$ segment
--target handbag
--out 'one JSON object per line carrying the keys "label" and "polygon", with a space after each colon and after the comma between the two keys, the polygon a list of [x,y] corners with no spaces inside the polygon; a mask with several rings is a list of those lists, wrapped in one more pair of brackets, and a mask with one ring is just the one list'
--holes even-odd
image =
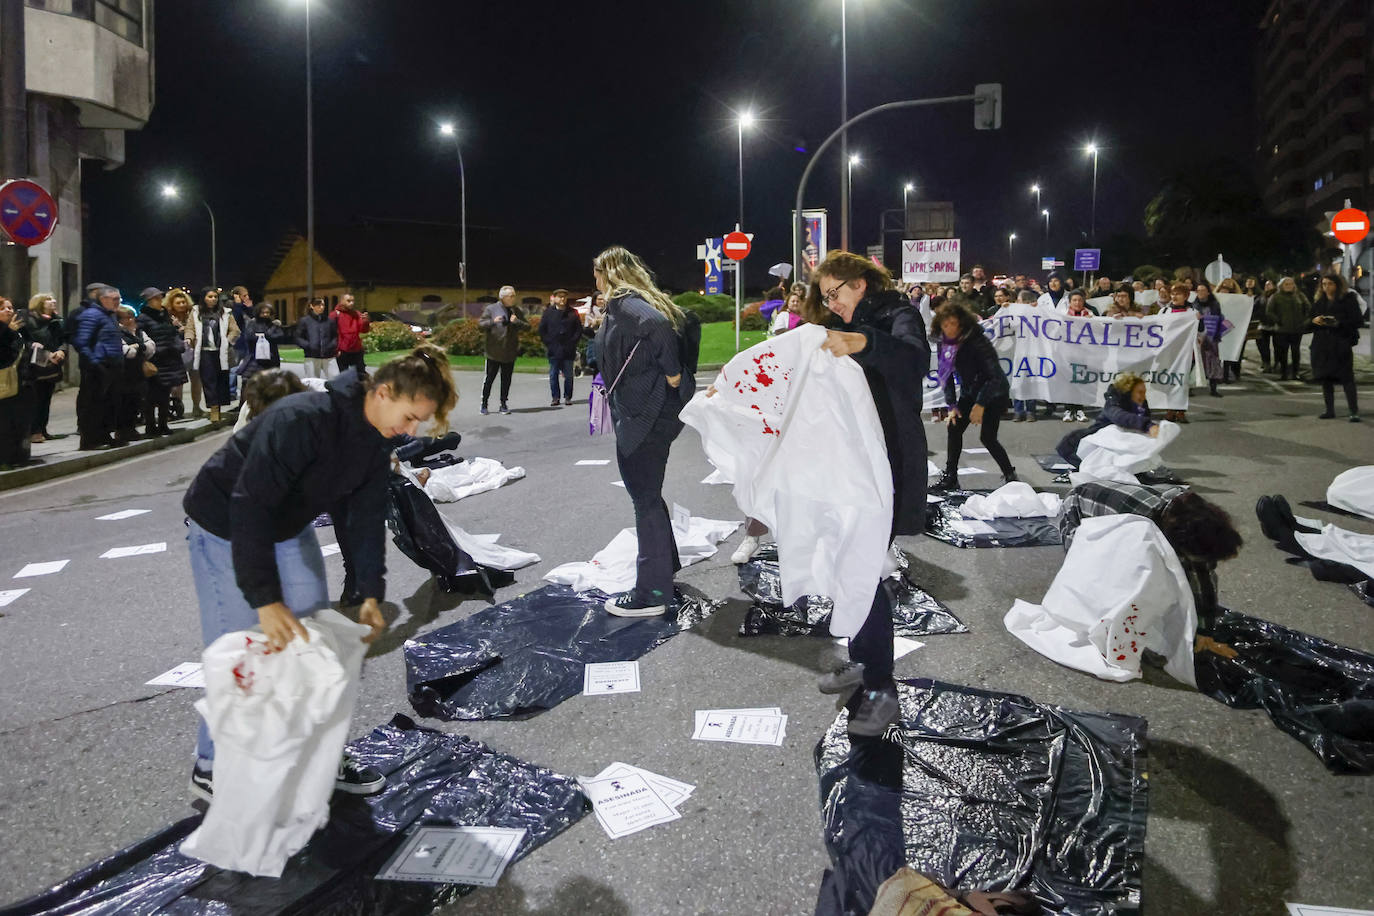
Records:
{"label": "handbag", "polygon": [[146,378],[150,379],[154,377],[158,374],[158,368],[150,361],[144,360],[141,367],[143,376]]}
{"label": "handbag", "polygon": [[272,349],[270,343],[265,334],[258,334],[255,346],[255,360],[262,361],[270,360],[272,355]]}
{"label": "handbag", "polygon": [[17,359],[12,365],[0,370],[0,400],[7,399],[16,395],[19,391],[18,363]]}
{"label": "handbag", "polygon": [[[589,403],[589,435],[601,435],[613,425],[609,404],[610,396],[635,354],[641,341],[637,341],[609,389],[605,387],[603,378],[599,383],[594,378]],[[598,373],[597,379],[602,378]]]}

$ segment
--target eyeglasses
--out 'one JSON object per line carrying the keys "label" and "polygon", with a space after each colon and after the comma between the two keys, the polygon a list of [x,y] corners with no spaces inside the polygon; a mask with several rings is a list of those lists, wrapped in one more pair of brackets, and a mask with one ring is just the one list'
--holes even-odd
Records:
{"label": "eyeglasses", "polygon": [[821,294],[821,298],[823,302],[827,301],[832,302],[836,301],[839,290],[846,285],[847,281],[838,284],[830,290],[826,291],[822,289]]}

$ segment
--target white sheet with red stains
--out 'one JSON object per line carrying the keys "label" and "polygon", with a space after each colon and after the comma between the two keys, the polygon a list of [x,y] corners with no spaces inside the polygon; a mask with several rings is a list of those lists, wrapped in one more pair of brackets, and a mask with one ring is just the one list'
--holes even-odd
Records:
{"label": "white sheet with red stains", "polygon": [[828,595],[835,605],[830,629],[836,637],[855,636],[870,608],[887,550],[893,510],[892,481],[881,424],[861,367],[850,357],[837,358],[821,350],[827,332],[818,326],[804,325],[745,350],[725,365],[714,382],[715,395],[700,393],[683,409],[682,420],[700,433],[708,459],[733,485],[734,498],[743,512],[767,525],[777,540],[784,600],[789,604],[805,595]]}

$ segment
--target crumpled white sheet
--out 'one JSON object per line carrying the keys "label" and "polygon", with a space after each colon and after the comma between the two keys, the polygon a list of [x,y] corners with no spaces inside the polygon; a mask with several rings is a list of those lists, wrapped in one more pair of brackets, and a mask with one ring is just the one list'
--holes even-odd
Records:
{"label": "crumpled white sheet", "polygon": [[1062,498],[1054,493],[1036,493],[1029,484],[1017,481],[1005,484],[985,496],[980,494],[969,497],[961,507],[961,515],[966,519],[975,519],[1057,517],[1061,511]]}
{"label": "crumpled white sheet", "polygon": [[266,639],[257,629],[224,634],[203,651],[206,695],[194,705],[207,722],[216,749],[213,802],[200,826],[179,847],[183,854],[225,869],[279,878],[289,857],[304,847],[316,830],[327,823],[339,765],[356,699],[362,660],[368,646],[360,641],[371,630],[329,608],[301,620],[310,636],[308,643],[295,638],[282,652],[266,652]]}
{"label": "crumpled white sheet", "polygon": [[1338,475],[1327,489],[1326,503],[1366,517],[1374,519],[1374,465],[1352,468]]}
{"label": "crumpled white sheet", "polygon": [[[551,582],[569,585],[579,592],[595,589],[610,594],[628,591],[636,585],[637,536],[634,528],[630,527],[621,531],[589,561],[565,563],[546,573],[544,579]],[[674,523],[674,536],[677,543],[680,562],[684,567],[713,556],[717,551],[716,545],[729,536],[740,526],[740,522],[691,517],[686,530]]]}
{"label": "crumpled white sheet", "polygon": [[526,476],[525,468],[521,467],[506,468],[499,462],[493,459],[473,457],[454,465],[432,469],[424,490],[437,503],[454,502],[469,496],[493,490]]}
{"label": "crumpled white sheet", "polygon": [[1161,421],[1158,437],[1112,425],[1084,438],[1078,445],[1077,454],[1081,461],[1079,470],[1070,474],[1070,480],[1075,486],[1092,481],[1113,481],[1132,484],[1139,483],[1136,474],[1155,469],[1161,465],[1160,453],[1179,436],[1182,427],[1170,421]]}
{"label": "crumpled white sheet", "polygon": [[1298,521],[1311,527],[1321,527],[1320,533],[1294,532],[1300,546],[1314,557],[1355,567],[1374,580],[1374,535],[1361,534],[1329,524],[1323,526],[1317,521],[1299,518]]}
{"label": "crumpled white sheet", "polygon": [[1039,606],[1017,599],[1003,620],[1009,632],[1036,651],[1057,662],[1107,680],[1123,682],[1140,677],[1140,656],[1146,648],[1166,657],[1165,670],[1177,680],[1196,687],[1193,660],[1196,614],[1193,596],[1175,551],[1151,520],[1133,513],[1085,518],[1077,530],[1063,564]]}
{"label": "crumpled white sheet", "polygon": [[825,595],[832,599],[831,635],[853,637],[868,614],[880,577],[892,522],[894,489],[881,424],[861,367],[851,357],[837,358],[819,349],[826,339],[825,328],[806,324],[743,351],[727,363],[713,383],[717,393],[710,398],[702,391],[684,409],[680,418],[699,432],[708,460],[734,483],[733,495],[742,512],[768,526],[777,541],[784,603],[790,604],[805,595]]}
{"label": "crumpled white sheet", "polygon": [[[541,557],[537,554],[498,544],[501,534],[471,534],[447,518],[439,511],[440,518],[458,546],[477,562],[490,568],[511,571],[540,562]],[[406,464],[401,464],[398,471],[413,484],[421,489],[416,470]]]}

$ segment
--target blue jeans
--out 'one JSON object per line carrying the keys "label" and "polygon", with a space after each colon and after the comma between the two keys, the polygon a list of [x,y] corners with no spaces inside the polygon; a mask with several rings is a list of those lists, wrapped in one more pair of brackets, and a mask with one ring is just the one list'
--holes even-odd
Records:
{"label": "blue jeans", "polygon": [[1037,401],[1032,398],[1027,400],[1013,400],[1013,415],[1033,414],[1036,409]]}
{"label": "blue jeans", "polygon": [[574,360],[570,358],[566,359],[558,359],[548,358],[549,367],[548,376],[552,400],[560,399],[558,379],[560,372],[563,377],[563,399],[568,400],[572,399],[573,385],[573,370]]}
{"label": "blue jeans", "polygon": [[[193,521],[189,521],[187,538],[204,642],[207,647],[223,634],[254,628],[260,623],[257,610],[249,604],[236,582],[230,542],[207,531]],[[299,618],[329,606],[324,560],[312,523],[293,538],[275,544],[275,554],[284,602]],[[198,762],[207,768],[214,760],[214,747],[204,720],[200,724],[196,749]]]}

